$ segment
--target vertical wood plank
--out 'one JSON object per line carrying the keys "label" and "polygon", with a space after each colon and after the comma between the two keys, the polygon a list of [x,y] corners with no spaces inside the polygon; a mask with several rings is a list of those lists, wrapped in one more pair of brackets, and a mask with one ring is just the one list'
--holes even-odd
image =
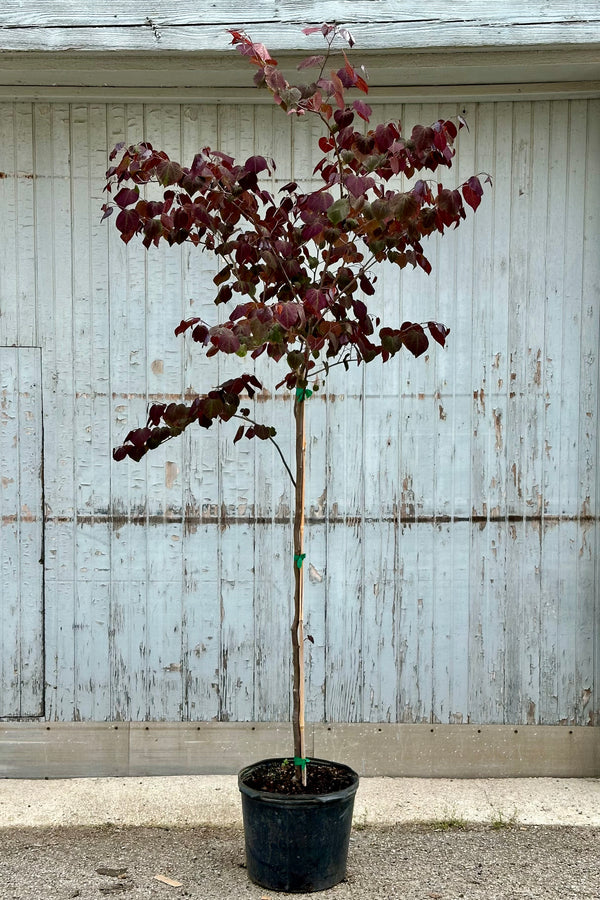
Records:
{"label": "vertical wood plank", "polygon": [[[582,696],[582,723],[597,725],[600,720],[600,655],[598,622],[600,615],[600,526],[598,519],[600,512],[600,364],[598,348],[600,344],[600,310],[592,298],[600,296],[600,255],[593,252],[585,253],[583,264],[583,307],[584,313],[582,358],[585,373],[582,403],[581,427],[584,432],[583,451],[584,474],[589,502],[586,508],[582,506],[580,566],[582,573],[580,618],[585,645],[580,673]],[[586,191],[584,222],[584,246],[593,248],[600,229],[600,206],[597,201],[600,182],[600,155],[594,150],[600,143],[600,100],[594,99],[587,103],[587,127],[585,184],[595,186],[596,190]]]}
{"label": "vertical wood plank", "polygon": [[[227,423],[218,430],[219,492],[218,496],[220,545],[219,552],[221,619],[221,717],[226,720],[252,720],[254,713],[255,628],[254,587],[250,575],[255,561],[255,533],[242,511],[253,505],[255,500],[254,446],[246,440],[233,447],[234,423]],[[255,138],[253,108],[222,105],[218,112],[218,145],[242,162],[252,155]],[[238,359],[224,358],[220,355],[216,367],[219,384],[238,373]],[[220,308],[219,315],[225,315]]]}
{"label": "vertical wood plank", "polygon": [[0,717],[42,716],[44,699],[43,599],[42,557],[43,537],[42,506],[42,441],[41,354],[38,348],[4,348],[0,349],[0,589]]}
{"label": "vertical wood plank", "polygon": [[[288,721],[291,717],[291,633],[293,598],[293,561],[291,508],[293,485],[273,444],[254,440],[253,444],[254,468],[253,503],[248,505],[245,518],[255,518],[254,567],[254,609],[256,649],[254,674],[255,690],[255,719],[267,721]],[[296,131],[290,118],[277,122],[277,108],[256,106],[254,110],[253,130],[254,134],[253,152],[269,159],[277,155],[277,166],[267,186],[277,204],[281,198],[279,188],[291,180],[292,152],[296,154]],[[254,371],[266,390],[252,406],[255,421],[275,426],[277,433],[275,439],[286,456],[288,464],[293,471],[291,400],[289,391],[275,391],[275,386],[282,378],[282,370],[263,353],[254,363],[246,356],[244,371]],[[307,559],[305,563],[306,631],[311,634],[311,608],[310,553],[306,546]],[[315,409],[311,402],[307,411],[307,445],[313,446],[313,413]],[[306,714],[309,722],[312,714],[309,707]],[[307,494],[307,507],[310,503],[310,490]],[[306,641],[305,650],[313,649]]]}
{"label": "vertical wood plank", "polygon": [[[219,715],[219,672],[221,651],[218,552],[218,429],[191,429],[181,438],[184,524],[182,539],[183,573],[183,641],[186,717],[199,720],[217,719]],[[217,264],[211,255],[190,246],[182,249],[182,319],[197,315],[212,324],[216,310],[212,302],[211,287]],[[189,105],[182,108],[181,162],[189,165],[198,151],[207,146],[216,147],[218,139],[218,110],[216,106]],[[212,360],[206,360],[204,350],[190,339],[171,335],[167,341],[182,348],[183,387],[187,395],[206,392],[218,383]]]}

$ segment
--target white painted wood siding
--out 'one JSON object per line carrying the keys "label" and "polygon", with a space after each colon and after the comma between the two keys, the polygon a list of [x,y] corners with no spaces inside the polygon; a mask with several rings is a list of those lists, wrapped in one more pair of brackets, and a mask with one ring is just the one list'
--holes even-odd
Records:
{"label": "white painted wood siding", "polygon": [[239,11],[241,19],[231,18],[236,11],[224,0],[200,5],[192,0],[175,4],[162,0],[114,0],[102,7],[93,0],[82,0],[76,4],[69,0],[4,0],[0,14],[0,46],[7,50],[87,51],[96,49],[118,51],[225,51],[229,43],[224,28],[259,25],[279,49],[296,49],[305,47],[298,25],[335,21],[351,24],[362,47],[387,50],[398,47],[403,49],[526,46],[597,43],[600,14],[595,0],[580,0],[576,5],[568,0],[523,0],[519,3],[502,0],[462,0],[459,9],[452,3],[431,2],[423,9],[410,0],[260,0]]}
{"label": "white painted wood siding", "polygon": [[43,622],[43,515],[42,511],[43,477],[42,454],[41,356],[39,348],[17,348],[0,346],[0,685],[0,718],[36,717],[43,714],[44,689]]}
{"label": "white painted wood siding", "polygon": [[[599,193],[600,100],[467,103],[471,134],[461,133],[456,181],[483,169],[495,177],[475,218],[431,247],[434,274],[383,272],[377,298],[386,323],[437,318],[452,327],[448,350],[340,374],[332,370],[328,393],[310,398],[307,577],[308,633],[308,717],[315,721],[593,723],[599,711],[598,491]],[[273,448],[243,442],[233,447],[231,429],[197,430],[155,452],[139,464],[113,464],[110,449],[145,418],[147,402],[211,387],[238,369],[239,359],[206,360],[172,331],[184,315],[216,316],[211,300],[215,260],[186,248],[146,252],[137,245],[124,246],[112,228],[98,222],[108,147],[143,137],[185,159],[207,143],[240,156],[277,153],[277,185],[313,168],[313,142],[308,127],[264,106],[67,103],[0,104],[1,272],[0,343],[42,346],[45,431],[47,716],[61,720],[146,719],[289,720],[289,652],[291,601],[290,489]],[[256,404],[256,416],[275,425],[289,452],[290,401],[273,394]],[[381,112],[409,123],[463,111],[458,105],[390,106]],[[271,387],[280,377],[261,357],[255,371]]]}

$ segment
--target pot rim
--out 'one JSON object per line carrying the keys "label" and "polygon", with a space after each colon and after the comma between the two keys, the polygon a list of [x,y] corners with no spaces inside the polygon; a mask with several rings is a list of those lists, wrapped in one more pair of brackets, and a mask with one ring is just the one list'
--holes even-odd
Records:
{"label": "pot rim", "polygon": [[329,760],[311,757],[310,762],[341,769],[349,773],[352,778],[351,784],[344,788],[327,794],[288,794],[263,791],[252,788],[245,784],[243,779],[259,766],[271,763],[278,763],[289,757],[275,757],[262,759],[243,768],[238,774],[238,788],[242,794],[255,801],[274,804],[289,805],[298,808],[302,806],[328,804],[347,799],[355,794],[358,788],[359,780],[358,774],[348,765]]}

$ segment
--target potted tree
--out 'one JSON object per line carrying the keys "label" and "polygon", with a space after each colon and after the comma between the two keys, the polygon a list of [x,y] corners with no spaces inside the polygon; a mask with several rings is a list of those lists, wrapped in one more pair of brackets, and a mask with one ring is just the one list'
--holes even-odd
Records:
{"label": "potted tree", "polygon": [[[237,422],[233,442],[254,438],[274,442],[294,489],[293,550],[289,558],[294,577],[292,640],[293,753],[288,760],[265,760],[244,769],[239,776],[245,823],[248,872],[253,881],[271,889],[291,891],[325,889],[344,878],[353,804],[359,777],[345,765],[306,758],[304,712],[304,555],[306,443],[306,402],[325,380],[332,366],[387,362],[403,349],[418,357],[429,347],[429,337],[443,347],[450,329],[435,321],[384,324],[369,311],[368,300],[374,295],[377,266],[384,263],[432,270],[421,243],[424,237],[458,225],[465,216],[465,203],[476,211],[484,189],[476,174],[453,190],[420,178],[409,188],[403,185],[414,173],[452,166],[454,140],[465,121],[439,120],[429,126],[415,126],[406,138],[398,121],[370,125],[372,110],[364,98],[369,91],[363,71],[352,66],[344,50],[334,65],[334,42],[355,43],[344,27],[325,24],[304,33],[323,32],[325,52],[307,57],[297,68],[311,75],[309,83],[290,84],[265,46],[255,42],[242,31],[231,30],[232,42],[256,69],[255,84],[268,89],[281,109],[291,116],[317,116],[323,128],[318,144],[323,155],[312,174],[321,180],[317,189],[305,191],[294,180],[284,185],[275,198],[260,181],[275,169],[273,160],[254,155],[240,164],[221,150],[201,149],[186,167],[145,142],[113,149],[106,188],[117,193],[102,206],[106,218],[117,208],[116,227],[125,243],[138,236],[146,247],[187,242],[215,254],[221,264],[215,282],[215,304],[230,304],[228,317],[221,324],[209,324],[196,317],[181,321],[174,334],[189,333],[210,358],[220,353],[237,354],[245,371],[188,402],[151,404],[146,425],[129,432],[113,458],[137,460],[194,424],[208,429],[216,422]],[[262,387],[249,362],[264,353],[285,369],[277,389],[292,392],[295,435],[295,461],[286,460],[271,425],[255,420],[250,403]],[[155,199],[139,190],[152,182],[161,189]]]}

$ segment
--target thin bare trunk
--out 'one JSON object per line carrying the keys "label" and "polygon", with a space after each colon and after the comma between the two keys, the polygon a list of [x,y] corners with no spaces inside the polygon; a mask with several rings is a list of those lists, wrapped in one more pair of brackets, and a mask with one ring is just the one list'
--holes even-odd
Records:
{"label": "thin bare trunk", "polygon": [[303,551],[304,535],[305,503],[305,424],[304,399],[296,397],[294,404],[296,447],[296,463],[294,529],[294,573],[295,579],[294,602],[294,618],[292,626],[293,666],[293,718],[294,756],[303,763],[296,765],[296,775],[306,785],[304,666],[304,590],[303,567],[304,555]]}

